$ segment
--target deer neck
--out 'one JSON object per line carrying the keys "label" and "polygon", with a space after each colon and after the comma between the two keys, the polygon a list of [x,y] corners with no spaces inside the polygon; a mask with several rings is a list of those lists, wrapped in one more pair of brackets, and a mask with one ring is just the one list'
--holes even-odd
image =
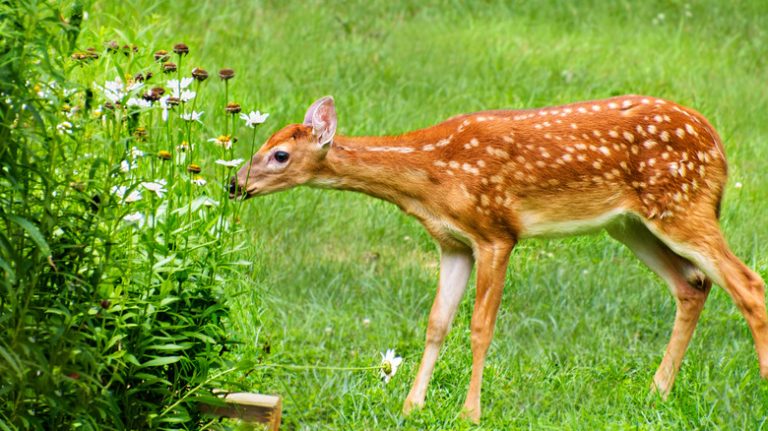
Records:
{"label": "deer neck", "polygon": [[309,185],[320,187],[356,191],[392,202],[407,210],[413,202],[421,201],[428,192],[433,178],[429,170],[434,168],[424,152],[417,150],[421,140],[417,137],[405,135],[381,137],[352,137],[336,136],[316,177]]}

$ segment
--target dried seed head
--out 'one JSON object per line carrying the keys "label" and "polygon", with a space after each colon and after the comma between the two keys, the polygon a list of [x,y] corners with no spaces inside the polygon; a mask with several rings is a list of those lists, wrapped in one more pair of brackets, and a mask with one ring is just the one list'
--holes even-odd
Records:
{"label": "dried seed head", "polygon": [[206,80],[207,79],[209,75],[207,71],[201,68],[197,67],[195,67],[192,71],[192,75],[194,79],[201,82]]}
{"label": "dried seed head", "polygon": [[231,102],[226,105],[226,112],[230,113],[231,114],[236,114],[241,112],[241,107],[240,105],[236,103]]}
{"label": "dried seed head", "polygon": [[112,40],[105,43],[105,47],[106,47],[108,52],[112,53],[116,53],[119,49],[120,48],[119,44],[116,41]]}
{"label": "dried seed head", "polygon": [[127,56],[131,54],[132,53],[137,53],[138,51],[138,47],[134,44],[130,45],[126,44],[122,46],[122,50],[125,55]]}
{"label": "dried seed head", "polygon": [[173,48],[173,52],[181,56],[183,55],[187,55],[189,53],[189,49],[187,45],[183,43],[177,43],[179,44],[175,44]]}
{"label": "dried seed head", "polygon": [[187,171],[191,173],[195,173],[196,174],[201,172],[201,168],[199,165],[195,164],[191,164],[187,166]]}
{"label": "dried seed head", "polygon": [[232,79],[235,75],[235,71],[232,69],[226,68],[219,70],[218,74],[221,79],[226,81],[227,80]]}
{"label": "dried seed head", "polygon": [[137,127],[134,132],[135,136],[139,138],[142,138],[146,136],[147,134],[147,130],[143,127]]}
{"label": "dried seed head", "polygon": [[110,102],[107,102],[103,105],[105,109],[109,110],[113,110],[115,109],[115,105]]}
{"label": "dried seed head", "polygon": [[163,50],[159,50],[154,53],[154,57],[155,61],[161,62],[165,62],[169,60],[169,55],[167,51]]}
{"label": "dried seed head", "polygon": [[177,68],[176,64],[171,62],[167,62],[163,64],[163,72],[166,73],[171,73],[176,72]]}
{"label": "dried seed head", "polygon": [[158,157],[163,160],[170,160],[172,157],[171,153],[165,150],[162,150],[158,152]]}

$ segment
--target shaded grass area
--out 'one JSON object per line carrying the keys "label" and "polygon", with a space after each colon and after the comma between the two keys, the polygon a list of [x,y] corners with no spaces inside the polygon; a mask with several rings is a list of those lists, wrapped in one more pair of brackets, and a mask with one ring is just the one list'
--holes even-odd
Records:
{"label": "shaded grass area", "polygon": [[[594,2],[337,2],[177,2],[98,5],[91,18],[104,26],[103,37],[115,37],[109,28],[118,26],[127,41],[162,47],[181,40],[198,50],[210,71],[228,65],[238,72],[231,91],[237,101],[272,113],[261,132],[264,138],[284,124],[300,121],[311,100],[328,93],[336,97],[340,134],[390,134],[430,125],[454,114],[490,108],[541,106],[627,93],[644,93],[671,99],[700,110],[722,134],[732,169],[721,222],[734,251],[763,276],[768,276],[766,169],[768,46],[768,4],[760,1],[716,2]],[[244,356],[264,357],[265,362],[362,366],[378,363],[378,352],[393,347],[406,359],[402,369],[387,387],[372,373],[258,371],[250,376],[257,391],[279,393],[285,397],[285,429],[454,429],[473,428],[456,418],[468,384],[470,369],[469,326],[474,290],[468,291],[436,368],[425,410],[406,420],[399,412],[418,364],[437,275],[435,246],[419,225],[388,204],[352,194],[300,189],[247,202],[243,222],[250,225],[256,284],[251,291],[233,293]],[[560,240],[523,242],[513,254],[495,338],[489,353],[484,384],[482,429],[697,429],[762,429],[768,412],[768,386],[760,380],[749,330],[725,292],[713,290],[669,401],[663,402],[648,395],[649,384],[667,342],[675,307],[666,287],[619,245],[601,235]],[[249,305],[257,295],[267,304],[262,327],[253,327]]]}

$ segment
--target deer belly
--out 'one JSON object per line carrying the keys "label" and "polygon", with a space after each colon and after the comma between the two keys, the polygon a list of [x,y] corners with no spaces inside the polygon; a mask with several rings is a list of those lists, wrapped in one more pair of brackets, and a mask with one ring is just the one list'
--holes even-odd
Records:
{"label": "deer belly", "polygon": [[597,212],[580,213],[577,208],[565,206],[556,210],[551,209],[525,210],[519,212],[520,230],[519,237],[524,238],[549,237],[558,237],[589,233],[597,231],[614,222],[628,212],[623,208],[615,208],[607,211]]}

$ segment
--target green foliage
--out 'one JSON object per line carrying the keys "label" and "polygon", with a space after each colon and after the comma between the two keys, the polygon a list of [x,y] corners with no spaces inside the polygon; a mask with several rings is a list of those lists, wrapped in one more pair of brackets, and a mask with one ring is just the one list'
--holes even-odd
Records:
{"label": "green foliage", "polygon": [[[201,123],[182,120],[183,113],[192,111],[200,96],[170,107],[165,122],[158,102],[141,104],[142,96],[153,86],[172,93],[170,78],[181,79],[184,59],[176,55],[179,73],[163,76],[161,64],[153,62],[152,51],[131,46],[77,49],[87,7],[82,2],[28,1],[0,1],[0,13],[0,221],[0,423],[6,427],[35,428],[128,429],[198,429],[211,421],[198,411],[197,401],[211,398],[210,389],[224,385],[233,368],[226,354],[234,342],[224,286],[235,289],[248,285],[249,263],[243,259],[242,233],[236,222],[239,205],[229,203],[225,185],[232,169],[213,163],[217,157],[231,158],[231,151],[215,147],[202,137]],[[234,117],[219,109],[222,131],[234,126]],[[155,75],[152,86],[141,84],[135,73],[147,81],[149,71]],[[193,173],[192,164],[203,165],[202,178]]]}

